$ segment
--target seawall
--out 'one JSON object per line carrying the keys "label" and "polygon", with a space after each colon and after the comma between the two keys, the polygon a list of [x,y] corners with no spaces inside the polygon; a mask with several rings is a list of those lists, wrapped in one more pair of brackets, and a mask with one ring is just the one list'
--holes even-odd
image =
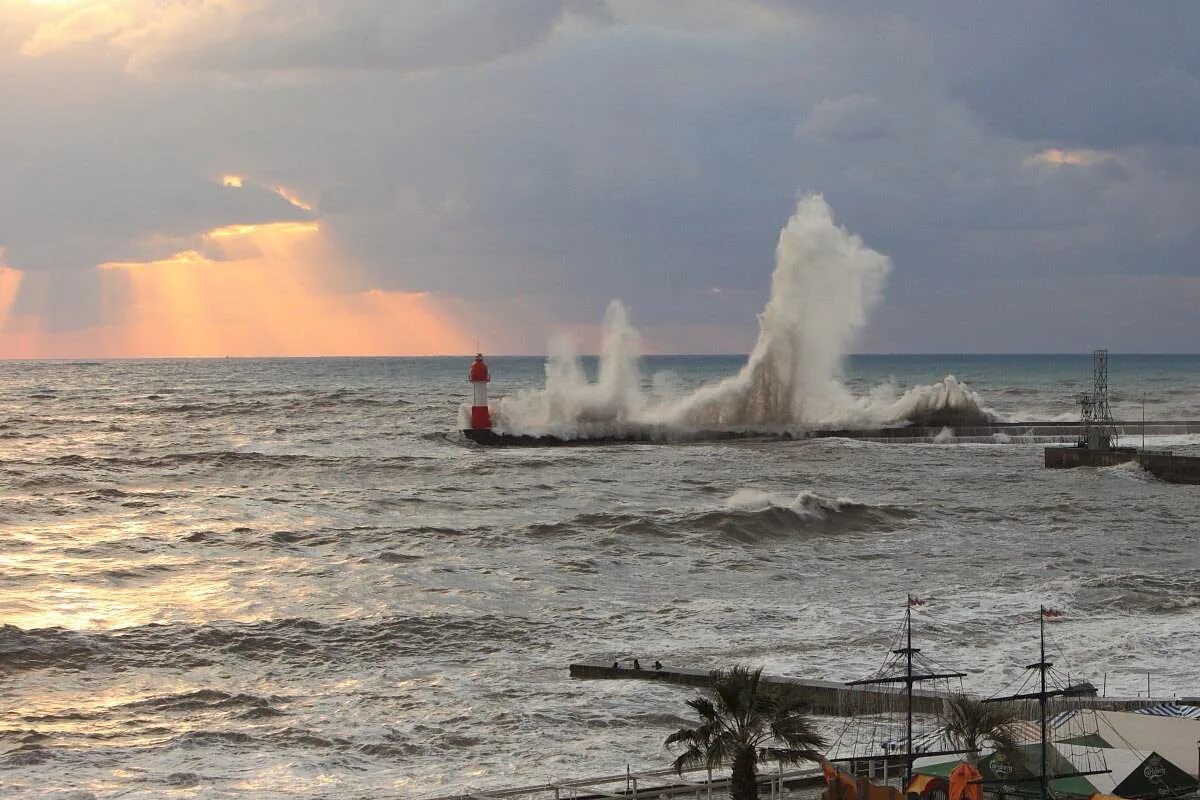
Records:
{"label": "seawall", "polygon": [[1046,447],[1045,452],[1045,467],[1056,469],[1083,467],[1109,467],[1133,461],[1152,474],[1167,482],[1185,484],[1200,484],[1200,457],[1174,455],[1166,452],[1140,451],[1133,448],[1120,448],[1105,450],[1074,447]]}
{"label": "seawall", "polygon": [[[731,441],[787,441],[822,438],[842,438],[885,443],[924,443],[949,441],[985,443],[1003,443],[1013,441],[1047,443],[1073,443],[1078,439],[1079,426],[1077,422],[1023,421],[960,426],[931,426],[915,425],[853,429],[822,429],[800,430],[741,429],[688,430],[663,426],[625,426],[619,430],[569,435],[548,434],[538,435],[518,434],[488,429],[469,429],[461,431],[467,439],[483,446],[519,447],[585,446],[632,444],[671,444]],[[1129,437],[1142,435],[1170,435],[1200,434],[1200,420],[1149,422],[1114,422],[1118,434]]]}

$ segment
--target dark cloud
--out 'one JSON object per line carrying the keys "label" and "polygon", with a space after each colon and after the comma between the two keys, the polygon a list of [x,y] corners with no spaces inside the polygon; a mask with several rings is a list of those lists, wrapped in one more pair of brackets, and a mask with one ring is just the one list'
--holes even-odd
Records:
{"label": "dark cloud", "polygon": [[145,24],[113,40],[129,49],[129,67],[142,74],[177,70],[231,74],[323,70],[389,70],[411,72],[486,63],[527,49],[545,41],[568,12],[601,22],[607,18],[603,0],[524,0],[502,3],[485,0],[339,0],[335,4],[318,0],[254,0],[237,5],[206,3],[159,7]]}
{"label": "dark cloud", "polygon": [[[1200,274],[1194,220],[1200,212],[1200,159],[1194,5],[1017,4],[1000,11],[980,4],[712,3],[694,5],[560,2],[431,4],[249,0],[240,4],[158,3],[134,22],[31,55],[0,54],[1,129],[0,242],[13,266],[58,268],[145,257],[218,225],[309,217],[269,188],[284,185],[306,199],[360,280],[381,288],[436,291],[475,300],[524,296],[565,322],[591,322],[613,295],[629,299],[640,322],[680,326],[702,323],[751,330],[771,271],[775,238],[798,192],[823,191],[842,223],[894,257],[895,271],[870,342],[882,349],[956,349],[937,343],[943,328],[987,317],[1017,294],[975,288],[1043,280],[1047,296],[1069,298],[1077,280],[1110,286],[1161,303],[1163,281]],[[1006,334],[959,338],[962,347],[1015,350],[1065,335],[1033,314]],[[926,320],[942,296],[954,302],[937,325]],[[225,172],[248,176],[241,191],[219,185]]]}
{"label": "dark cloud", "polygon": [[878,97],[858,94],[852,94],[839,98],[819,101],[813,107],[798,131],[801,136],[840,142],[882,138],[888,134],[888,121],[882,109],[882,103]]}
{"label": "dark cloud", "polygon": [[949,89],[996,130],[1025,139],[1058,141],[1079,146],[1118,147],[1151,142],[1194,146],[1200,139],[1200,48],[1195,47],[1200,30],[1197,6],[1191,2],[1162,2],[1151,5],[1101,4],[1075,1],[1058,3],[1024,2],[1007,4],[1001,15],[979,4],[955,4],[930,19],[941,26]]}

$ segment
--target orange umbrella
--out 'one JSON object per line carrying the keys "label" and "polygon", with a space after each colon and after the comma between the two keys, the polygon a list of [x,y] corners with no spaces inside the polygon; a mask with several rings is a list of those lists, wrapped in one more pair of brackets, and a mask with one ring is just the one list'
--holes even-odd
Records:
{"label": "orange umbrella", "polygon": [[982,776],[978,769],[966,762],[962,762],[952,770],[949,776],[949,793],[948,800],[982,800]]}

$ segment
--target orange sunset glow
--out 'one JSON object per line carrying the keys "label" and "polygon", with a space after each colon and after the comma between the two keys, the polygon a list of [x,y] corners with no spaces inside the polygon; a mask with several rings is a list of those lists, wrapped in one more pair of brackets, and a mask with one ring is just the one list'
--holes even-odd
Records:
{"label": "orange sunset glow", "polygon": [[21,284],[23,275],[20,271],[0,265],[0,331],[4,330],[8,319],[10,310],[15,300]]}
{"label": "orange sunset glow", "polygon": [[319,222],[279,222],[223,226],[205,234],[202,249],[186,249],[161,260],[111,262],[100,265],[102,323],[77,330],[46,330],[36,312],[10,312],[22,283],[22,272],[0,267],[0,358],[95,357],[159,357],[435,354],[463,352],[471,348],[470,337],[462,333],[436,298],[428,294],[370,289],[347,291],[331,285],[333,267],[344,280],[345,264],[331,251]]}

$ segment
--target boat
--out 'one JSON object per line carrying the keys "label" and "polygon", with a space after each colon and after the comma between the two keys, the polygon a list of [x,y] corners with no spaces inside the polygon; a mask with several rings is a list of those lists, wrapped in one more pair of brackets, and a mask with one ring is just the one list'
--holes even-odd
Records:
{"label": "boat", "polygon": [[[1094,685],[1058,671],[1047,657],[1046,623],[1063,615],[1042,605],[1038,611],[1038,661],[1028,665],[1016,681],[1017,691],[980,699],[967,696],[962,688],[963,672],[939,666],[913,645],[913,611],[927,602],[910,595],[898,639],[882,666],[869,677],[848,682],[846,686],[895,685],[892,702],[867,699],[846,725],[857,733],[839,736],[825,764],[826,800],[892,800],[915,795],[923,800],[1048,800],[1052,798],[1151,798],[1195,796],[1198,781],[1156,753],[1147,753],[1106,740],[1097,733]],[[952,733],[948,724],[954,705],[962,707],[999,704],[1008,706],[997,716],[999,735],[981,732],[972,749],[963,749],[961,733]],[[948,683],[958,680],[956,692]]]}
{"label": "boat", "polygon": [[[1027,673],[1036,673],[1039,687],[1036,691],[986,698],[983,703],[1037,702],[1038,737],[1034,746],[1018,748],[1015,752],[998,751],[991,754],[987,765],[993,777],[981,777],[981,783],[997,785],[1004,796],[1029,796],[1028,786],[1036,785],[1037,796],[1043,800],[1080,791],[1080,786],[1066,783],[1071,779],[1111,773],[1097,743],[1088,740],[1089,732],[1078,732],[1073,736],[1056,735],[1057,742],[1051,742],[1050,699],[1059,697],[1066,698],[1080,695],[1080,687],[1069,680],[1057,687],[1051,680],[1053,663],[1046,660],[1046,619],[1060,617],[1062,613],[1042,605],[1039,610],[1039,660],[1025,668]],[[1070,720],[1082,715],[1068,708],[1061,719]],[[1086,791],[1092,786],[1082,785],[1082,790],[1088,797],[1095,793]],[[1036,755],[1036,762],[1030,763],[1030,755]]]}
{"label": "boat", "polygon": [[[1154,706],[1132,712],[1101,710],[1105,701],[1097,702],[1095,686],[1057,670],[1048,658],[1046,624],[1063,616],[1061,612],[1043,605],[1038,608],[1038,660],[1023,669],[1018,691],[984,698],[981,703],[1009,705],[1005,729],[1014,741],[1009,747],[993,747],[979,753],[970,766],[976,774],[966,786],[954,784],[953,775],[964,770],[962,760],[941,758],[930,754],[917,757],[907,791],[926,800],[960,800],[964,791],[975,800],[985,797],[1001,800],[1085,800],[1195,798],[1200,782],[1147,744],[1147,740],[1163,743],[1162,735],[1147,734],[1144,716],[1158,713]],[[1121,727],[1132,735],[1135,729],[1145,738],[1136,743],[1121,733]],[[1185,706],[1166,712],[1171,715],[1191,714]],[[1142,724],[1132,725],[1130,718],[1143,717]]]}
{"label": "boat", "polygon": [[825,766],[828,800],[882,800],[902,798],[915,779],[914,766],[919,758],[966,754],[966,750],[949,745],[944,735],[943,705],[954,694],[950,688],[950,681],[960,681],[967,673],[941,666],[913,646],[913,610],[927,604],[926,600],[909,595],[900,630],[882,665],[870,676],[845,683],[847,687],[871,686],[896,687],[895,692],[855,693],[861,706],[853,710],[850,718],[828,753]]}

